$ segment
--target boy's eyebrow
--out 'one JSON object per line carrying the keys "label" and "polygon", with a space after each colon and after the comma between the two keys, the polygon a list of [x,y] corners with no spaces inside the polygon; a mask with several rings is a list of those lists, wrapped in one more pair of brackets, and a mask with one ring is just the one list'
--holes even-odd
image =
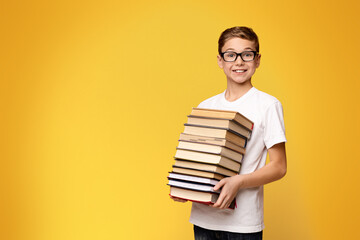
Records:
{"label": "boy's eyebrow", "polygon": [[[235,49],[233,48],[229,48],[224,51],[227,51],[231,50],[235,51]],[[246,48],[243,49],[245,50],[249,50],[247,49],[252,50],[254,50],[250,47],[246,47]]]}

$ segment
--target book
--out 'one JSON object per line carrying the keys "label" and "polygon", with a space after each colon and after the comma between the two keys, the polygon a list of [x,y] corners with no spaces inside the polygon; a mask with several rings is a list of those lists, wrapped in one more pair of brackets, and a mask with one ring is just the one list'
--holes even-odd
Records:
{"label": "book", "polygon": [[211,164],[196,162],[178,159],[175,159],[175,163],[174,166],[179,167],[187,168],[197,170],[204,171],[213,172],[226,176],[234,176],[238,174],[238,172],[230,170],[227,169],[222,167],[215,164]]}
{"label": "book", "polygon": [[189,134],[203,136],[217,138],[224,138],[240,146],[246,148],[247,138],[243,136],[229,130],[211,127],[201,126],[197,126],[185,124],[184,131],[185,134]]}
{"label": "book", "polygon": [[169,179],[173,180],[177,180],[189,182],[204,184],[206,184],[214,186],[218,183],[219,183],[219,180],[214,179],[210,178],[199,177],[186,175],[184,174],[179,174],[174,172],[170,172],[168,178]]}
{"label": "book", "polygon": [[[176,180],[169,179],[168,181],[168,185],[170,186],[182,188],[194,190],[199,191],[207,191],[205,192],[213,191],[213,189],[214,185],[199,184],[199,183],[188,182],[184,181]],[[219,189],[218,191],[215,191],[213,192],[220,193]]]}
{"label": "book", "polygon": [[196,116],[208,117],[213,118],[219,118],[232,119],[250,130],[254,129],[253,128],[253,122],[241,114],[235,111],[219,110],[211,109],[197,108],[193,108],[191,114],[191,115]]}
{"label": "book", "polygon": [[187,123],[191,125],[204,126],[215,127],[220,128],[229,129],[241,135],[246,137],[249,140],[251,136],[252,131],[245,127],[241,125],[232,119],[211,118],[198,116],[189,115]]}
{"label": "book", "polygon": [[202,152],[212,153],[221,155],[227,157],[231,159],[234,159],[240,162],[242,161],[244,155],[225,147],[221,146],[213,145],[198,143],[182,141],[179,141],[178,148],[179,149],[184,149]]}
{"label": "book", "polygon": [[198,162],[217,164],[223,167],[231,170],[237,172],[239,172],[241,164],[240,165],[241,162],[236,161],[220,155],[218,154],[214,154],[199,152],[188,150],[181,149],[177,149],[175,156],[175,158],[190,160]]}
{"label": "book", "polygon": [[[211,191],[207,192],[201,191],[197,191],[176,187],[170,186],[170,196],[186,200],[190,200],[189,201],[202,203],[210,205],[216,203],[217,200],[219,196],[219,194],[215,192]],[[234,209],[236,206],[236,200],[234,199],[232,203],[231,203],[229,207],[230,209]]]}
{"label": "book", "polygon": [[204,171],[193,169],[181,167],[178,167],[174,165],[172,171],[176,173],[187,174],[187,175],[204,177],[208,178],[212,178],[215,179],[220,180],[226,177],[228,177],[227,176],[216,173],[217,172]]}
{"label": "book", "polygon": [[[238,112],[211,109],[193,108],[191,113],[188,117],[188,121],[184,125],[184,130],[180,137],[175,155],[175,163],[168,177],[168,184],[170,187],[170,195],[174,197],[191,201],[209,204],[214,204],[219,197],[220,191],[214,191],[214,186],[220,182],[223,178],[235,176],[239,173],[244,156],[247,143],[251,136],[254,123]],[[235,208],[235,201],[232,201],[231,208]]]}
{"label": "book", "polygon": [[212,145],[223,146],[229,148],[242,154],[245,154],[245,148],[244,148],[233,143],[229,141],[228,141],[224,138],[218,138],[202,136],[189,134],[183,133],[181,133],[180,136],[179,141],[185,141],[197,143],[202,143]]}

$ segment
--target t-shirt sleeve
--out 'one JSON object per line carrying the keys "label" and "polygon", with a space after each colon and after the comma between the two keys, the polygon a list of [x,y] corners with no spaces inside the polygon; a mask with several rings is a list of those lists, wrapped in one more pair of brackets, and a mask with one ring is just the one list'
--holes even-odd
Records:
{"label": "t-shirt sleeve", "polygon": [[269,106],[264,116],[264,141],[267,148],[268,149],[270,148],[277,143],[286,142],[284,120],[283,113],[283,109],[281,103],[278,101]]}
{"label": "t-shirt sleeve", "polygon": [[208,103],[207,105],[205,100],[201,102],[197,107],[198,108],[207,108],[208,106],[207,107]]}

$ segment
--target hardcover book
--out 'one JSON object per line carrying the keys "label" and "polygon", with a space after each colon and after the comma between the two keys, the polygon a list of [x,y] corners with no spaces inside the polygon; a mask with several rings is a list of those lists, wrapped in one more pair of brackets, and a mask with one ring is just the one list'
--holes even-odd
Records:
{"label": "hardcover book", "polygon": [[[196,191],[182,188],[174,187],[170,186],[170,196],[182,199],[206,204],[210,205],[214,204],[217,200],[219,196],[219,194],[215,192],[211,191],[206,192],[204,191]],[[229,207],[230,209],[234,209],[236,206],[236,200],[235,198]]]}
{"label": "hardcover book", "polygon": [[168,179],[175,180],[190,182],[204,184],[206,184],[214,186],[218,183],[219,183],[219,180],[214,179],[210,178],[199,177],[186,175],[187,174],[180,174],[172,172],[170,172],[168,178]]}
{"label": "hardcover book", "polygon": [[247,137],[245,138],[250,139],[252,131],[241,125],[235,121],[230,119],[210,118],[197,116],[189,115],[188,118],[187,124],[191,125],[204,126],[215,127],[220,128],[229,129],[241,135]]}
{"label": "hardcover book", "polygon": [[189,142],[183,141],[179,141],[178,147],[176,148],[181,149],[183,149],[196,151],[209,153],[218,154],[219,154],[228,158],[233,159],[239,162],[241,162],[243,158],[243,154],[237,152],[228,148],[221,146],[213,145],[198,143]]}
{"label": "hardcover book", "polygon": [[219,110],[211,109],[197,108],[193,108],[191,114],[191,115],[198,116],[206,117],[219,118],[232,119],[250,130],[254,129],[253,128],[253,122],[241,114],[235,111]]}
{"label": "hardcover book", "polygon": [[175,174],[176,173],[184,174],[192,176],[197,176],[214,179],[220,180],[229,176],[225,176],[225,175],[210,171],[205,171],[194,169],[183,167],[179,167],[175,165],[174,165],[172,170]]}
{"label": "hardcover book", "polygon": [[207,171],[214,172],[227,176],[234,176],[238,174],[238,172],[227,169],[220,166],[216,164],[210,164],[197,162],[180,159],[175,159],[175,165],[173,166],[180,167],[194,169],[202,171]]}
{"label": "hardcover book", "polygon": [[245,148],[244,148],[233,143],[229,141],[228,141],[224,138],[218,138],[202,136],[189,134],[183,133],[181,133],[180,136],[179,141],[184,141],[197,143],[201,143],[211,145],[223,146],[238,152],[242,154],[245,154]]}
{"label": "hardcover book", "polygon": [[209,163],[214,164],[218,164],[218,165],[233,171],[235,172],[239,172],[241,164],[240,165],[241,162],[222,156],[218,154],[214,154],[199,152],[188,150],[181,149],[177,149],[175,156],[175,158],[183,159],[198,162]]}
{"label": "hardcover book", "polygon": [[247,138],[237,133],[227,129],[218,128],[203,126],[198,126],[186,124],[184,124],[184,133],[189,134],[203,136],[215,138],[224,138],[242,147],[246,147],[247,139]]}

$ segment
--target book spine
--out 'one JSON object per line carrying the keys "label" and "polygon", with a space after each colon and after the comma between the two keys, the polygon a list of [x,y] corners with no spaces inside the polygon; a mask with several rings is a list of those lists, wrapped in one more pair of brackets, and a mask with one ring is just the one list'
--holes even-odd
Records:
{"label": "book spine", "polygon": [[215,129],[224,130],[229,132],[239,137],[244,139],[245,141],[245,146],[246,146],[248,138],[247,137],[240,134],[236,132],[231,129],[227,128],[213,127],[211,126],[197,125],[185,123],[184,125],[185,127],[187,126],[200,128],[204,128]]}

